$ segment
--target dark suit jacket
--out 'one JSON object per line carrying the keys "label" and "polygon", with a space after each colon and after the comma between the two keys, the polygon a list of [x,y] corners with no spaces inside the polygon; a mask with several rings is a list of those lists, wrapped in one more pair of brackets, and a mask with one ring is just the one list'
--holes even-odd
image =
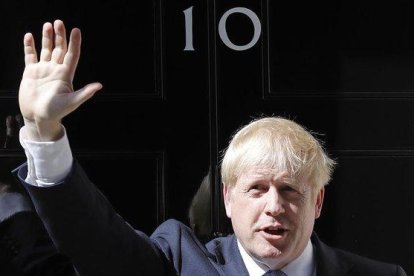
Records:
{"label": "dark suit jacket", "polygon": [[[114,275],[235,275],[240,276],[248,274],[237,247],[236,239],[234,235],[215,239],[204,245],[200,243],[190,228],[174,220],[169,220],[160,225],[150,237],[139,231],[132,229],[113,209],[106,199],[89,180],[79,164],[75,160],[71,173],[63,182],[51,187],[40,188],[24,184],[39,214],[58,249],[63,253],[70,256],[79,274],[91,276]],[[312,239],[316,254],[317,276],[364,275],[406,275],[399,266],[381,263],[328,247],[324,244],[314,235]],[[25,178],[27,169],[24,164],[18,170],[18,175],[21,180]]]}
{"label": "dark suit jacket", "polygon": [[18,192],[2,192],[0,195],[0,275],[11,276],[28,275],[32,276],[36,275],[43,276],[51,275],[56,276],[62,276],[75,275],[72,264],[68,258],[58,253],[53,243],[45,229],[41,221],[32,207],[29,199],[25,194]]}

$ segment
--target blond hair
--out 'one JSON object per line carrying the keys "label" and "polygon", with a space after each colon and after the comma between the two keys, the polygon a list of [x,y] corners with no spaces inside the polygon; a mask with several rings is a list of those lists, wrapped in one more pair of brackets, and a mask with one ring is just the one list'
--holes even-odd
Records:
{"label": "blond hair", "polygon": [[292,178],[298,179],[304,177],[317,189],[327,184],[330,180],[335,163],[332,159],[330,159],[319,141],[308,131],[294,121],[279,117],[265,117],[267,118],[256,119],[239,130],[233,137],[224,155],[221,166],[221,174],[223,184],[230,187],[234,185],[243,172],[254,167],[263,167],[275,169],[280,172],[287,171]]}

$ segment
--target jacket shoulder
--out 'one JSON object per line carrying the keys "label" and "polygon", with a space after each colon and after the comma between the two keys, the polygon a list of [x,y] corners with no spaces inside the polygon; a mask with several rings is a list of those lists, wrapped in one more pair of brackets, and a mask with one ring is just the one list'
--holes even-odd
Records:
{"label": "jacket shoulder", "polygon": [[334,275],[332,273],[336,272],[340,273],[335,275],[364,275],[368,276],[372,275],[379,276],[390,276],[392,275],[405,276],[406,274],[400,266],[376,260],[347,251],[342,249],[331,247],[322,242],[314,234],[312,237],[312,242],[315,248],[317,267],[317,271],[322,275]]}
{"label": "jacket shoulder", "polygon": [[338,253],[337,253],[339,257],[352,262],[353,266],[351,269],[351,271],[359,272],[362,275],[406,275],[402,268],[398,265],[384,262],[376,260],[356,254],[340,249],[336,249]]}

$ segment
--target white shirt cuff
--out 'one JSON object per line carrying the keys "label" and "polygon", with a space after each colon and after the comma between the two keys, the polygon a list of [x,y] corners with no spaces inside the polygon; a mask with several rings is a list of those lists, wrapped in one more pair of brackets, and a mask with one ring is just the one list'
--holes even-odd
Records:
{"label": "white shirt cuff", "polygon": [[66,132],[65,128],[62,126],[64,133],[63,137],[56,141],[42,142],[32,141],[25,139],[25,127],[21,127],[19,136],[21,145],[24,148],[27,159],[28,171],[26,182],[34,186],[45,187],[54,185],[64,179],[69,173],[71,169],[73,160],[72,154]]}

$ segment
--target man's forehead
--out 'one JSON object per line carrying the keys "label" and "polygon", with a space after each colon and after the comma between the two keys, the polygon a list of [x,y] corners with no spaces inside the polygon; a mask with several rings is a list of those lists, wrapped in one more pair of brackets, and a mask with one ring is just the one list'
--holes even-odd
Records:
{"label": "man's forehead", "polygon": [[295,182],[295,177],[290,174],[287,170],[281,170],[276,168],[268,167],[252,167],[242,173],[239,178],[241,179],[248,180],[266,179],[270,179],[274,181],[284,181]]}

